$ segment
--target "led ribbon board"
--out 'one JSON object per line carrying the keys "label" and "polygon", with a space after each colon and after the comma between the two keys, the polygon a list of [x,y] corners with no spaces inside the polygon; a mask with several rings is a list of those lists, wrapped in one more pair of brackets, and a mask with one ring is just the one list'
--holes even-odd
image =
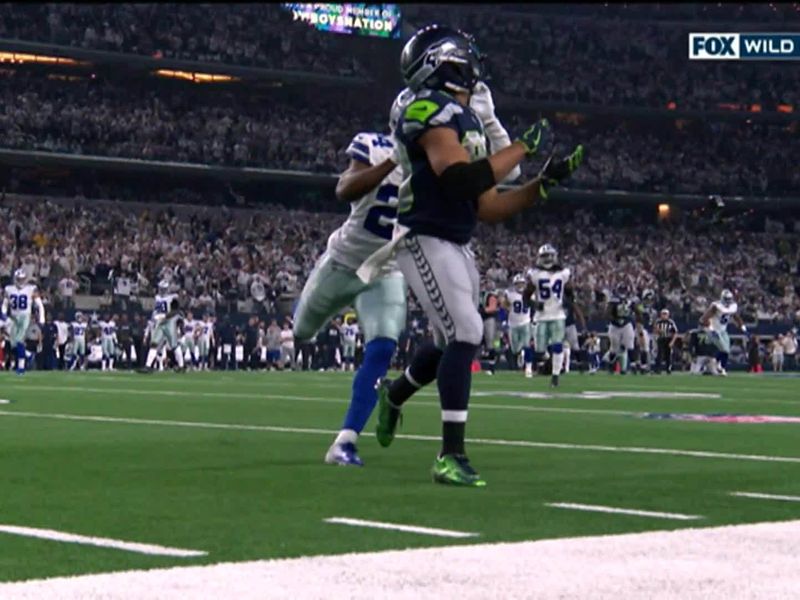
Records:
{"label": "led ribbon board", "polygon": [[381,37],[399,40],[401,28],[401,15],[399,7],[395,4],[369,4],[355,3],[333,4],[301,3],[282,3],[283,8],[292,12],[293,20],[305,22],[318,30],[353,35]]}

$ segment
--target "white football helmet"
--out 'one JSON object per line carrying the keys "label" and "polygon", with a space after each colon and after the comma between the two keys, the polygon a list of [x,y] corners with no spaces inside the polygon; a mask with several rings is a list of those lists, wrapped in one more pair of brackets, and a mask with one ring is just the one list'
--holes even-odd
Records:
{"label": "white football helmet", "polygon": [[646,303],[651,304],[655,299],[655,291],[649,288],[643,291],[642,296],[642,300]]}
{"label": "white football helmet", "polygon": [[158,292],[163,295],[163,294],[167,294],[169,291],[170,285],[168,281],[164,279],[159,282],[158,287]]}
{"label": "white football helmet", "polygon": [[555,248],[549,244],[545,244],[539,248],[537,256],[537,266],[547,269],[552,268],[557,262],[558,254]]}
{"label": "white football helmet", "polygon": [[525,276],[521,274],[516,274],[513,279],[513,284],[516,290],[521,293],[523,292],[527,284]]}
{"label": "white football helmet", "polygon": [[27,281],[27,275],[24,269],[20,268],[14,272],[14,282],[17,287],[22,287]]}
{"label": "white football helmet", "polygon": [[721,304],[726,307],[732,304],[734,300],[734,296],[732,292],[728,289],[724,289],[721,294],[720,299]]}

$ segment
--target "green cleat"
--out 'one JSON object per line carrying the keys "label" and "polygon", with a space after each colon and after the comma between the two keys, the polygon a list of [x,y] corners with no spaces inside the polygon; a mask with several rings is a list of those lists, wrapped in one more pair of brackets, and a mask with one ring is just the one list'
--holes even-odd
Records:
{"label": "green cleat", "polygon": [[380,445],[384,447],[388,447],[394,439],[398,421],[402,421],[401,413],[400,409],[394,406],[389,399],[389,389],[390,381],[385,378],[380,380],[376,388],[378,396],[378,414],[376,428],[376,437]]}
{"label": "green cleat", "polygon": [[475,487],[486,487],[486,481],[482,479],[478,473],[472,468],[466,455],[459,455],[449,454],[436,458],[431,472],[434,482],[439,483]]}

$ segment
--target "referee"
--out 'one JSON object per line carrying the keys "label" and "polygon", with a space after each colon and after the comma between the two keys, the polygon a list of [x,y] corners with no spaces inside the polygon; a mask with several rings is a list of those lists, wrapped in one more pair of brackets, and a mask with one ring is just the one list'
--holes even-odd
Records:
{"label": "referee", "polygon": [[671,374],[672,370],[672,349],[678,337],[678,329],[676,323],[670,317],[669,309],[662,309],[659,314],[659,318],[655,323],[653,329],[653,334],[656,338],[657,348],[657,355],[655,365],[655,372],[659,374],[662,361],[666,364],[666,370],[667,374]]}

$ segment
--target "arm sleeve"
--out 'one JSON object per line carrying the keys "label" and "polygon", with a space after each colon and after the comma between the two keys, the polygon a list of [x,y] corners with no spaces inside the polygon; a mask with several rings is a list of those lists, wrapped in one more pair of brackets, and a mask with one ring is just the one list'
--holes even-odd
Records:
{"label": "arm sleeve", "polygon": [[44,305],[41,298],[37,297],[34,301],[38,311],[39,317],[39,322],[42,326],[45,322],[45,312]]}

